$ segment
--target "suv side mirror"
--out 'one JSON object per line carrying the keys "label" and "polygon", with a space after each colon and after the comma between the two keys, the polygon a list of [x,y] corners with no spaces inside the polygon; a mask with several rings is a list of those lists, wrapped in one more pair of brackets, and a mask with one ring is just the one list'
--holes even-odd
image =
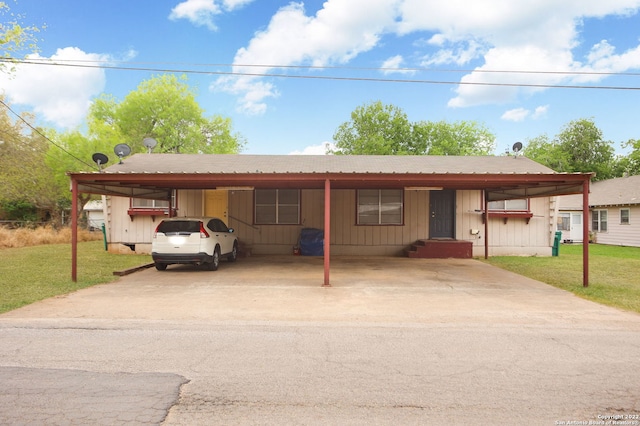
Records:
{"label": "suv side mirror", "polygon": [[234,233],[235,232],[234,228],[229,228],[228,231],[230,233]]}

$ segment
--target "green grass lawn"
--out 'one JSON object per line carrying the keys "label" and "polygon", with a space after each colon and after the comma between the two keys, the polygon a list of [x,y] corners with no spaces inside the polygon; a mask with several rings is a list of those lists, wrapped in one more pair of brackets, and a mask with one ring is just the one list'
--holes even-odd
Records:
{"label": "green grass lawn", "polygon": [[1,249],[0,276],[0,313],[8,311],[53,296],[67,293],[96,284],[109,282],[118,278],[112,272],[152,262],[149,255],[119,255],[106,252],[102,240],[78,243],[78,281],[74,283],[71,279],[71,244],[56,244],[17,248]]}
{"label": "green grass lawn", "polygon": [[589,246],[589,288],[582,287],[582,245],[561,245],[558,257],[521,257],[503,256],[491,257],[486,262],[498,267],[538,280],[571,292],[583,298],[616,307],[640,313],[640,248],[612,246],[593,244]]}

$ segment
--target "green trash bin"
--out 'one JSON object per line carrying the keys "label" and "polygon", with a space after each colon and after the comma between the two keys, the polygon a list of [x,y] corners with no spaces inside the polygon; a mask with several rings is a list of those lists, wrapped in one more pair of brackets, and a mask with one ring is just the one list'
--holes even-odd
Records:
{"label": "green trash bin", "polygon": [[559,251],[560,243],[562,236],[562,232],[558,230],[555,234],[554,243],[552,250],[552,256],[557,256],[559,255]]}

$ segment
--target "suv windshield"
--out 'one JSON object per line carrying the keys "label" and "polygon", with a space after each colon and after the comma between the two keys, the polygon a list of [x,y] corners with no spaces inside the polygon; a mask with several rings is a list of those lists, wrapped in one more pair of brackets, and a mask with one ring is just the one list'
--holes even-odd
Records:
{"label": "suv windshield", "polygon": [[200,221],[188,220],[178,220],[176,221],[164,221],[158,226],[157,231],[166,234],[183,234],[200,233]]}

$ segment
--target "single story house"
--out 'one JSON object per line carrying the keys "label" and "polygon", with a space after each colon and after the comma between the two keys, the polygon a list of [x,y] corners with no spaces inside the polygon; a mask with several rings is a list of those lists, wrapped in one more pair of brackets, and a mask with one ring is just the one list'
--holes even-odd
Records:
{"label": "single story house", "polygon": [[90,230],[100,230],[105,223],[105,218],[103,204],[103,200],[90,200],[84,205],[83,210],[85,212],[87,219],[87,228]]}
{"label": "single story house", "polygon": [[431,256],[440,253],[463,257],[497,255],[551,255],[557,219],[555,195],[587,193],[591,174],[559,173],[521,156],[305,156],[268,155],[136,154],[99,172],[70,174],[74,191],[107,195],[106,214],[107,240],[111,251],[132,250],[149,253],[154,229],[164,216],[218,216],[235,229],[242,245],[256,254],[291,254],[303,228],[316,228],[324,231],[325,276],[328,276],[329,251],[335,255],[372,255],[395,256],[422,250],[415,246],[425,244],[441,244],[437,250],[426,251]]}
{"label": "single story house", "polygon": [[[558,212],[556,230],[562,232],[561,240],[565,243],[575,243],[583,241],[583,197],[579,194],[575,194],[557,197]],[[591,183],[591,191],[593,188],[594,183]]]}
{"label": "single story house", "polygon": [[[588,225],[592,242],[604,244],[640,247],[640,175],[636,175],[594,182],[591,185],[591,192],[589,196],[589,216]],[[559,197],[559,215],[582,216],[582,198],[573,195]],[[573,231],[569,229],[568,238],[563,234],[563,241],[582,241],[573,237]],[[564,230],[567,226],[558,222],[558,229]]]}

